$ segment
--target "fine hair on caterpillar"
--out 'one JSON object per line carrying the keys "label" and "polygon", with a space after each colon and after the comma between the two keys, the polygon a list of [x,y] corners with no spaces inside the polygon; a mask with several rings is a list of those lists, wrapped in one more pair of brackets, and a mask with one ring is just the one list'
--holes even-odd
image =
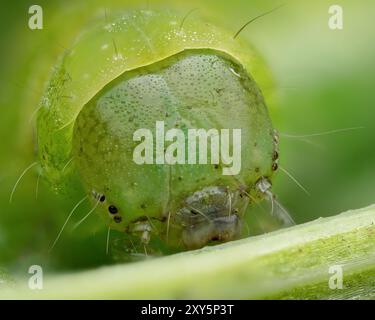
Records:
{"label": "fine hair on caterpillar", "polygon": [[233,39],[236,39],[243,30],[249,25],[259,19],[263,17],[276,11],[285,6],[285,4],[282,4],[275,8],[273,8],[273,9],[263,13],[253,18],[248,21],[234,34]]}

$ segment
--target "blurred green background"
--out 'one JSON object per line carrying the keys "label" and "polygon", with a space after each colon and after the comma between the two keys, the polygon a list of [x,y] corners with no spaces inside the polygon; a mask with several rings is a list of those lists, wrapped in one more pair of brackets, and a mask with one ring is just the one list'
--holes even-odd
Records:
{"label": "blurred green background", "polygon": [[[272,121],[281,134],[281,166],[293,174],[311,195],[307,195],[282,171],[276,177],[273,190],[282,204],[286,207],[298,224],[324,216],[330,216],[349,209],[362,207],[374,203],[375,177],[375,150],[373,146],[375,139],[375,97],[372,92],[375,82],[375,52],[373,15],[375,6],[374,0],[336,1],[282,1],[287,5],[252,24],[239,35],[253,44],[265,58],[275,79],[277,90],[275,97],[268,100]],[[68,48],[75,35],[92,15],[104,15],[105,9],[109,13],[116,8],[176,8],[184,12],[198,8],[193,14],[209,19],[235,32],[248,20],[280,5],[280,1],[249,0],[145,1],[29,1],[20,0],[3,2],[0,12],[0,39],[2,47],[0,54],[0,136],[1,142],[0,167],[0,269],[12,274],[25,273],[31,264],[42,264],[49,272],[87,268],[115,262],[111,256],[106,255],[106,228],[96,216],[73,232],[70,224],[52,253],[47,252],[69,212],[81,196],[66,198],[55,195],[41,179],[36,200],[38,174],[34,170],[27,173],[18,187],[10,205],[9,197],[15,182],[25,168],[35,160],[33,111],[37,108],[44,84],[59,54]],[[33,4],[40,4],[44,11],[44,29],[32,31],[28,27],[28,8]],[[328,8],[335,3],[344,8],[344,30],[330,30],[328,26]],[[300,139],[288,137],[284,135],[303,135],[360,126],[362,129]],[[259,220],[268,220],[264,212],[254,212],[249,217],[251,234],[260,233]],[[90,208],[83,206],[76,214],[76,221]],[[259,222],[251,224],[256,214]]]}

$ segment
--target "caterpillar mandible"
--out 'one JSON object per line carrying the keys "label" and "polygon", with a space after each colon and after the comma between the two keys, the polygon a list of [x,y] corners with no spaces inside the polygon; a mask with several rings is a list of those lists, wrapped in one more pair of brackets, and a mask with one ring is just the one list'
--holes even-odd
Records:
{"label": "caterpillar mandible", "polygon": [[[142,244],[148,244],[155,236],[172,246],[184,249],[199,248],[211,243],[227,241],[239,238],[243,232],[242,220],[247,207],[267,196],[271,187],[273,174],[277,170],[278,154],[277,136],[273,128],[262,92],[257,83],[264,81],[261,60],[250,46],[226,31],[192,16],[182,25],[180,16],[173,13],[145,10],[140,10],[112,15],[111,21],[100,21],[80,34],[73,46],[62,56],[48,84],[37,118],[38,152],[42,175],[59,193],[81,183],[94,208],[110,228],[136,236]],[[225,163],[214,164],[176,165],[163,164],[139,165],[133,161],[133,152],[138,143],[132,137],[140,127],[154,131],[156,122],[163,122],[165,131],[177,128],[185,132],[192,128],[241,129],[241,171],[236,175],[222,175]]]}

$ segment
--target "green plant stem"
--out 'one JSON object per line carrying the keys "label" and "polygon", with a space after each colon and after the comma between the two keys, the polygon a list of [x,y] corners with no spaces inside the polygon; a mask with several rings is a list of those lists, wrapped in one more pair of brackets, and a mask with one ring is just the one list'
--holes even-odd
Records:
{"label": "green plant stem", "polygon": [[[44,280],[44,290],[33,290],[27,289],[27,281],[19,281],[14,288],[0,291],[0,298],[66,298],[79,299],[114,298],[135,299],[139,298],[164,299],[187,298],[264,299],[281,298],[316,299],[355,298],[368,299],[375,298],[375,205],[362,209],[349,211],[333,217],[318,219],[309,223],[299,225],[267,234],[202,249],[130,264],[111,266],[73,274],[46,276]],[[330,277],[329,268],[335,265],[343,266],[343,289],[330,289],[328,283]]]}

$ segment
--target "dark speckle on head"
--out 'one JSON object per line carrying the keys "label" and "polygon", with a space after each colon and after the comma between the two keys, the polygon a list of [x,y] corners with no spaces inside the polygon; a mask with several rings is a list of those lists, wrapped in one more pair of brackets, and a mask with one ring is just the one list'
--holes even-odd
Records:
{"label": "dark speckle on head", "polygon": [[111,205],[108,207],[108,211],[112,214],[116,214],[118,211],[118,209],[113,205]]}
{"label": "dark speckle on head", "polygon": [[114,220],[116,223],[120,223],[122,220],[121,216],[116,216],[115,215]]}
{"label": "dark speckle on head", "polygon": [[278,169],[278,164],[277,163],[273,163],[272,166],[272,170],[275,171]]}
{"label": "dark speckle on head", "polygon": [[99,202],[104,202],[105,200],[105,196],[103,195],[101,195],[99,200],[101,201]]}
{"label": "dark speckle on head", "polygon": [[191,209],[190,212],[195,215],[198,213],[194,210],[192,209]]}
{"label": "dark speckle on head", "polygon": [[273,160],[276,161],[279,157],[279,155],[277,151],[275,150],[273,154]]}

